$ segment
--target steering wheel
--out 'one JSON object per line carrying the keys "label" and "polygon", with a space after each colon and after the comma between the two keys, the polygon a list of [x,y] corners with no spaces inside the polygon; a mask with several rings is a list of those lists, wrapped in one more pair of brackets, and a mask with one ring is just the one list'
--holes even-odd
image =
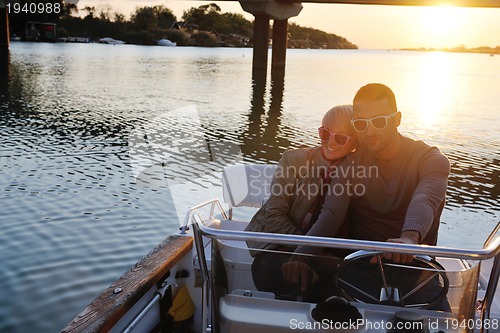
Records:
{"label": "steering wheel", "polygon": [[[429,256],[415,256],[411,264],[400,264],[382,260],[379,255],[383,252],[365,251],[361,250],[353,253],[348,256],[339,264],[335,273],[334,279],[337,290],[348,300],[376,304],[387,304],[405,307],[430,308],[438,304],[446,297],[449,287],[449,281],[443,266]],[[378,263],[372,265],[369,261],[374,256],[378,256]]]}

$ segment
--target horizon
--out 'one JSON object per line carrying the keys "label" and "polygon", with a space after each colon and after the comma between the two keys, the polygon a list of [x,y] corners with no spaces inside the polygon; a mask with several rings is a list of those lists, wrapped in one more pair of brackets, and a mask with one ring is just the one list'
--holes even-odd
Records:
{"label": "horizon", "polygon": [[[295,23],[301,26],[317,29],[343,37],[355,44],[361,49],[446,48],[454,48],[462,45],[467,48],[486,47],[494,48],[500,45],[500,36],[491,32],[500,30],[500,8],[468,8],[448,6],[443,2],[441,6],[423,7],[368,5],[322,4],[305,3],[301,12],[298,16],[290,18],[288,23]],[[79,10],[83,16],[82,8],[86,6],[94,6],[97,12],[110,8],[111,13],[120,13],[129,18],[132,12],[138,7],[162,5],[170,9],[180,21],[184,10],[214,2],[221,8],[222,12],[229,12],[242,14],[246,19],[253,21],[253,15],[244,11],[238,1],[209,1],[153,0],[82,0],[77,3]]]}

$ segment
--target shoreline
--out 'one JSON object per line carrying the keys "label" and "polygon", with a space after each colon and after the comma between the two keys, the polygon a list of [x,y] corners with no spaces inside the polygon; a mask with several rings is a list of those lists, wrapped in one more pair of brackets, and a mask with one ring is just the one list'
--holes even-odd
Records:
{"label": "shoreline", "polygon": [[495,47],[497,48],[485,47],[472,48],[468,49],[463,47],[447,48],[407,48],[395,49],[396,50],[405,51],[409,51],[432,52],[443,52],[466,53],[470,53],[489,54],[491,55],[500,54],[500,46]]}

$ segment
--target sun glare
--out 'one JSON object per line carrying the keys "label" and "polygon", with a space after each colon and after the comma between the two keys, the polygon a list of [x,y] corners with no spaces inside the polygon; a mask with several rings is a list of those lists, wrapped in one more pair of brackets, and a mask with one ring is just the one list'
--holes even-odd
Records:
{"label": "sun glare", "polygon": [[457,36],[462,35],[462,24],[464,20],[464,13],[462,9],[457,7],[446,5],[423,7],[421,13],[421,19],[422,33],[424,33],[431,47],[441,47],[458,46],[456,45],[449,45],[450,41],[456,40]]}
{"label": "sun glare", "polygon": [[419,126],[428,129],[440,122],[449,101],[447,99],[449,95],[449,91],[453,85],[453,80],[450,73],[454,64],[447,53],[439,52],[429,52],[422,60],[420,67],[420,80],[415,83],[416,92],[420,92],[417,105]]}

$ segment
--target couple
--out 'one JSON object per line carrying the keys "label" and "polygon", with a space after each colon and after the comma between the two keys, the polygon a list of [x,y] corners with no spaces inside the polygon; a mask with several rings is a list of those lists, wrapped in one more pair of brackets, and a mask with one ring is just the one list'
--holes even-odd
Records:
{"label": "couple", "polygon": [[[402,136],[398,131],[401,120],[393,91],[383,84],[371,83],[361,88],[354,97],[353,106],[346,105],[334,107],[325,114],[318,132],[322,143],[319,147],[292,150],[284,152],[276,170],[272,184],[273,188],[296,188],[296,193],[272,191],[272,195],[252,219],[246,230],[251,231],[333,237],[412,244],[436,245],[440,216],[444,205],[450,165],[448,160],[438,149]],[[260,251],[251,251],[255,258],[252,267],[252,273],[257,290],[273,292],[278,296],[288,294],[292,289],[307,293],[320,280],[326,265],[306,263],[291,254],[320,254],[324,249],[313,247],[299,247],[249,242],[249,247]],[[386,253],[385,258],[397,263],[408,263],[412,261],[412,255]]]}

